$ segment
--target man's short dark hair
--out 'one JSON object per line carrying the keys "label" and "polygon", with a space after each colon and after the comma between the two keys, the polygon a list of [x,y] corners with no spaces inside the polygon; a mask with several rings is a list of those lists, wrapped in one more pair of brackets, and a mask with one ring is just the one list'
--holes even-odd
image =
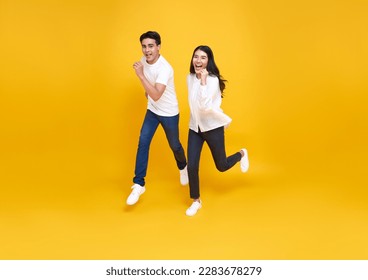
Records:
{"label": "man's short dark hair", "polygon": [[156,41],[156,45],[160,45],[161,43],[161,38],[159,34],[160,33],[158,33],[154,31],[150,31],[143,33],[140,37],[140,42],[142,43],[143,40],[148,38],[150,39],[154,39]]}

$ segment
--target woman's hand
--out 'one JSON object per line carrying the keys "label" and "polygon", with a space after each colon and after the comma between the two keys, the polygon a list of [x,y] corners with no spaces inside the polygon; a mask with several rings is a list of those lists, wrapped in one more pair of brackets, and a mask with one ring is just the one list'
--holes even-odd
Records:
{"label": "woman's hand", "polygon": [[201,85],[206,85],[206,80],[209,73],[208,72],[206,69],[202,69],[201,71],[200,69],[201,79]]}

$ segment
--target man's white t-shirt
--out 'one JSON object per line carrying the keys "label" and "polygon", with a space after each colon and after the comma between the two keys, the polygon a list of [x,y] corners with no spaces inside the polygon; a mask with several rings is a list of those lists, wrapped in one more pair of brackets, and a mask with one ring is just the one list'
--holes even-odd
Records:
{"label": "man's white t-shirt", "polygon": [[155,101],[149,96],[147,96],[148,100],[148,104],[147,108],[154,113],[161,116],[174,116],[179,114],[179,110],[174,83],[174,72],[172,67],[161,54],[159,58],[154,64],[148,64],[144,56],[142,57],[141,61],[144,66],[144,74],[148,81],[153,85],[157,83],[164,84],[166,88],[159,100]]}

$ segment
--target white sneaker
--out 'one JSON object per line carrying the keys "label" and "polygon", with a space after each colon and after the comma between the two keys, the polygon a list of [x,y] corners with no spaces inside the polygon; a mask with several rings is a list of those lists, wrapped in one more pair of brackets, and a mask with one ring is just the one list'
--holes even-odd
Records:
{"label": "white sneaker", "polygon": [[183,186],[188,184],[189,182],[187,168],[187,166],[185,166],[185,168],[181,170],[179,170],[180,172],[180,182],[182,186],[183,184]]}
{"label": "white sneaker", "polygon": [[240,149],[244,152],[244,156],[241,159],[240,163],[241,171],[245,173],[246,172],[248,171],[249,167],[249,162],[247,150],[244,148],[242,149]]}
{"label": "white sneaker", "polygon": [[129,205],[134,205],[139,199],[140,195],[142,195],[145,191],[145,187],[138,184],[135,184],[130,188],[133,189],[131,193],[125,202]]}
{"label": "white sneaker", "polygon": [[190,207],[186,210],[186,215],[189,216],[194,216],[197,212],[202,206],[201,202],[199,201],[194,201]]}

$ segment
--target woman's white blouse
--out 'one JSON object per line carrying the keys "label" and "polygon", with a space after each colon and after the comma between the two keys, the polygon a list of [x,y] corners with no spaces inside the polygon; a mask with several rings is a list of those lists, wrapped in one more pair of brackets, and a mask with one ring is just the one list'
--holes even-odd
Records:
{"label": "woman's white blouse", "polygon": [[190,119],[189,128],[198,133],[198,126],[202,132],[208,131],[223,126],[228,126],[232,120],[230,117],[223,113],[223,111],[220,106],[222,101],[218,78],[215,76],[207,76],[207,80],[206,85],[201,85],[195,74],[189,74],[187,77],[188,94],[190,110]]}

